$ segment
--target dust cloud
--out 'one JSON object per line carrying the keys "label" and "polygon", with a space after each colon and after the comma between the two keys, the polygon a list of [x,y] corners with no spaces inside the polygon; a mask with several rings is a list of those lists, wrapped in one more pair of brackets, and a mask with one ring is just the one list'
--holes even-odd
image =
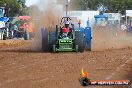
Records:
{"label": "dust cloud", "polygon": [[[132,35],[126,34],[128,33],[124,31],[120,31],[120,29],[115,28],[111,29],[107,28],[105,28],[101,29],[97,30],[99,29],[93,29],[92,36],[93,40],[92,38],[92,49],[93,51],[108,50],[115,49],[128,48],[132,47]],[[119,33],[120,32],[122,33]]]}
{"label": "dust cloud", "polygon": [[33,20],[32,20],[34,24],[34,38],[33,45],[32,45],[34,50],[41,50],[42,44],[42,38],[41,29],[43,28],[49,31],[51,31],[55,30],[56,25],[59,25],[60,19],[60,17],[62,17],[64,12],[62,11],[64,11],[63,8],[63,4],[57,2],[60,0],[56,1],[58,0],[39,0],[37,4],[38,5],[35,5],[31,6],[31,16]]}

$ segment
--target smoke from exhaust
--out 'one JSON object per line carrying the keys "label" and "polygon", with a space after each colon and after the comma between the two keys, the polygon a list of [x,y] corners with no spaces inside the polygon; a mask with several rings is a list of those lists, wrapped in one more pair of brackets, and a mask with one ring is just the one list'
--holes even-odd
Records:
{"label": "smoke from exhaust", "polygon": [[61,17],[62,17],[64,12],[63,8],[63,4],[58,4],[59,0],[38,0],[36,4],[35,2],[35,4],[31,6],[31,13],[30,13],[33,20],[34,28],[33,27],[34,31],[34,34],[35,36],[33,44],[33,49],[38,50],[40,50],[42,46],[42,41],[41,30],[39,29],[44,28],[46,28],[46,30],[55,30],[55,26],[59,24],[60,18]]}

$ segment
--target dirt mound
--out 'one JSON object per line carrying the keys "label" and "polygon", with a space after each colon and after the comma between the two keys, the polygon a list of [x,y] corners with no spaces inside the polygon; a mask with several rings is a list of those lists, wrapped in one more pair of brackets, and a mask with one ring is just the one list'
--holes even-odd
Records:
{"label": "dirt mound", "polygon": [[25,41],[21,39],[13,39],[9,40],[0,40],[0,48],[4,49],[2,48],[9,48],[7,47],[11,48],[12,46],[12,48],[16,47],[20,47],[25,45],[26,43],[29,47],[29,42],[31,41]]}

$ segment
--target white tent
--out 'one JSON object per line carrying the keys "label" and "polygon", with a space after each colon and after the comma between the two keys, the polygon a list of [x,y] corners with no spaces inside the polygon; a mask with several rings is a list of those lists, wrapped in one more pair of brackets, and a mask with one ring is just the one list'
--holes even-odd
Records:
{"label": "white tent", "polygon": [[80,21],[81,19],[81,25],[82,27],[86,27],[87,26],[87,22],[89,19],[91,27],[94,23],[94,17],[95,15],[99,15],[99,11],[69,11],[68,14],[70,17],[77,17]]}

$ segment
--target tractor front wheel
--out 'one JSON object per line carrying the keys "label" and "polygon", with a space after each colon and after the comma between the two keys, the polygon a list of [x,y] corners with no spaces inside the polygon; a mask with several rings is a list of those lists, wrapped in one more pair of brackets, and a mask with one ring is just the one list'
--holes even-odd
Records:
{"label": "tractor front wheel", "polygon": [[83,33],[79,31],[75,31],[75,42],[74,40],[75,47],[75,49],[77,45],[78,47],[78,52],[84,52],[84,34]]}

